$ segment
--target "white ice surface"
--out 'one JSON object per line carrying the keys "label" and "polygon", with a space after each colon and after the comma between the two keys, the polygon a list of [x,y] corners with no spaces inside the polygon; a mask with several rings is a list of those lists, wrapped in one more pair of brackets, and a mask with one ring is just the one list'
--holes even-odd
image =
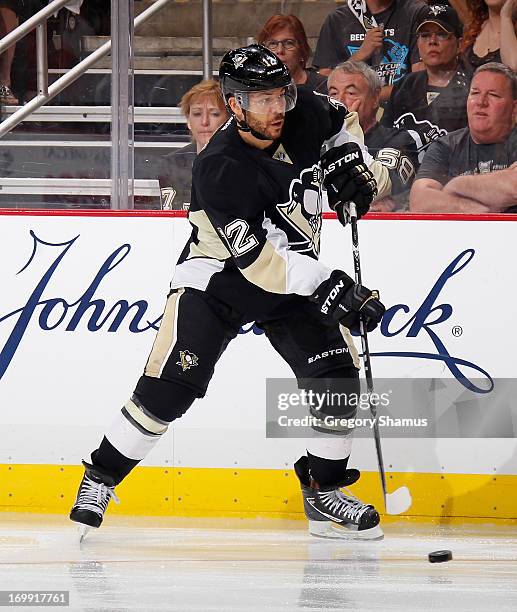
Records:
{"label": "white ice surface", "polygon": [[[100,530],[91,532],[82,546],[78,545],[77,528],[64,517],[0,514],[0,590],[70,590],[70,607],[49,609],[119,612],[127,610],[153,610],[219,612],[239,611],[332,610],[402,612],[431,611],[517,611],[517,531],[514,526],[475,524],[451,527],[395,522],[384,525],[386,536],[381,542],[342,542],[319,540],[308,535],[302,521],[108,517]],[[454,558],[450,563],[430,564],[427,559],[428,552],[441,549],[452,549]]]}

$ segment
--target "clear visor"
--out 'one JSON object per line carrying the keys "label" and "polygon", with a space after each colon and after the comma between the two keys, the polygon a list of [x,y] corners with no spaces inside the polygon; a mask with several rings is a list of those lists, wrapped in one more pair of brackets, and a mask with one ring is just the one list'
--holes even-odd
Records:
{"label": "clear visor", "polygon": [[234,96],[236,101],[242,109],[257,114],[267,115],[273,112],[284,113],[293,109],[296,104],[297,96],[296,86],[292,83],[286,87],[254,92],[235,92]]}

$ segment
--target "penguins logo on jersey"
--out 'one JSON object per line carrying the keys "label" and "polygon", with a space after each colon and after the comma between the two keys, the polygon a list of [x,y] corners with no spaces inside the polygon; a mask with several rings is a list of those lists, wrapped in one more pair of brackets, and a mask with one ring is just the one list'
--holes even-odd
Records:
{"label": "penguins logo on jersey", "polygon": [[280,225],[288,237],[289,245],[292,250],[318,256],[320,247],[321,217],[321,200],[320,177],[321,173],[318,163],[311,167],[303,170],[299,178],[295,178],[291,183],[289,191],[290,200],[276,206],[284,222]]}
{"label": "penguins logo on jersey", "polygon": [[175,364],[181,366],[183,371],[184,372],[198,365],[198,357],[194,354],[187,350],[179,352],[180,356],[180,360]]}
{"label": "penguins logo on jersey", "polygon": [[394,125],[396,128],[408,131],[412,130],[423,136],[423,146],[429,145],[433,141],[447,134],[447,131],[432,123],[428,120],[417,120],[413,113],[408,112],[400,116],[395,120]]}
{"label": "penguins logo on jersey", "polygon": [[394,122],[394,127],[400,130],[406,130],[413,139],[417,147],[419,163],[421,163],[426,150],[436,139],[447,134],[447,130],[441,128],[437,125],[433,124],[428,120],[417,120],[413,113],[408,112],[398,117]]}

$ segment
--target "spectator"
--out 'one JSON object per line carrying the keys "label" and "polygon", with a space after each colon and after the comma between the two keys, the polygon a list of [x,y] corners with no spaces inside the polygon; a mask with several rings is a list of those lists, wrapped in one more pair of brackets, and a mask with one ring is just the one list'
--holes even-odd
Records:
{"label": "spectator", "polygon": [[258,35],[257,42],[265,46],[276,54],[288,68],[296,85],[303,85],[320,92],[326,93],[326,77],[320,74],[313,68],[307,66],[311,51],[303,24],[295,15],[276,14],[269,18]]}
{"label": "spectator", "polygon": [[483,213],[508,211],[517,204],[517,131],[515,124],[517,113],[517,77],[512,70],[500,63],[488,63],[478,68],[474,74],[467,102],[468,127],[444,136],[432,144],[425,156],[412,188],[410,198],[410,211],[415,212],[450,213]]}
{"label": "spectator", "polygon": [[425,70],[407,75],[394,88],[382,119],[383,125],[409,130],[419,138],[419,152],[421,161],[426,148],[437,138],[467,125],[466,110],[466,102],[471,74],[458,59],[462,33],[462,25],[455,10],[450,6],[442,4],[434,4],[427,8],[417,29],[418,48]]}
{"label": "spectator", "polygon": [[60,44],[53,54],[52,60],[55,67],[60,69],[73,67],[81,60],[82,46],[81,40],[85,37],[95,36],[96,32],[94,28],[83,15],[91,0],[77,0],[68,4],[55,14],[55,29],[60,37]]}
{"label": "spectator", "polygon": [[488,0],[488,4],[485,0],[466,0],[472,17],[465,31],[462,49],[465,60],[473,69],[488,62],[503,62],[514,70],[517,68],[517,39],[515,33],[515,0]]}
{"label": "spectator", "polygon": [[187,119],[187,124],[191,134],[192,142],[165,157],[165,169],[163,173],[164,178],[160,182],[166,186],[162,191],[164,198],[164,207],[178,209],[188,209],[190,201],[192,166],[196,156],[208,142],[216,130],[229,118],[219,85],[214,80],[206,80],[197,84],[184,94],[180,102],[180,106],[183,114]]}
{"label": "spectator", "polygon": [[502,62],[513,70],[517,72],[517,37],[516,33],[517,15],[517,0],[506,0],[501,10],[500,16],[501,38],[500,50]]}
{"label": "spectator", "polygon": [[345,104],[349,110],[358,113],[359,122],[364,134],[364,141],[371,155],[388,168],[391,181],[391,195],[400,194],[397,198],[389,196],[376,200],[371,207],[371,211],[388,212],[401,209],[407,200],[408,191],[415,176],[418,165],[418,153],[415,141],[407,131],[381,126],[377,120],[382,82],[376,72],[363,62],[350,60],[337,66],[330,74],[328,80],[329,95]]}
{"label": "spectator", "polygon": [[[16,105],[19,103],[18,98],[13,93],[11,89],[11,71],[15,50],[15,45],[13,45],[2,54],[0,56],[0,104],[9,105]],[[12,31],[19,25],[19,16],[22,3],[18,0],[0,0],[0,39],[3,38]]]}
{"label": "spectator", "polygon": [[[36,46],[36,30],[34,29],[17,42],[14,55],[11,72],[12,88],[20,103],[25,103],[32,97],[37,94],[37,69]],[[19,23],[23,23],[48,5],[48,0],[21,0],[11,4],[16,4]],[[52,16],[47,23],[47,48],[51,57],[54,49],[52,35],[54,18]]]}
{"label": "spectator", "polygon": [[420,13],[427,6],[420,0],[348,0],[347,4],[337,8],[327,16],[321,29],[313,62],[322,74],[329,74],[331,69],[339,63],[351,58],[358,61],[363,61],[374,68],[380,76],[383,86],[381,101],[388,100],[392,85],[400,80],[408,71],[420,69],[415,33]]}

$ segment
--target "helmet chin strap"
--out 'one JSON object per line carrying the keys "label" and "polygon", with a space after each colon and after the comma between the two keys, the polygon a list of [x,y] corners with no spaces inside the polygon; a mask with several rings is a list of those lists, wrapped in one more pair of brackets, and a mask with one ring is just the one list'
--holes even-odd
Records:
{"label": "helmet chin strap", "polygon": [[254,136],[256,138],[263,141],[271,141],[275,139],[270,138],[259,132],[250,127],[246,120],[246,110],[242,108],[242,112],[244,117],[243,121],[239,120],[234,114],[237,126],[240,131],[247,132]]}

